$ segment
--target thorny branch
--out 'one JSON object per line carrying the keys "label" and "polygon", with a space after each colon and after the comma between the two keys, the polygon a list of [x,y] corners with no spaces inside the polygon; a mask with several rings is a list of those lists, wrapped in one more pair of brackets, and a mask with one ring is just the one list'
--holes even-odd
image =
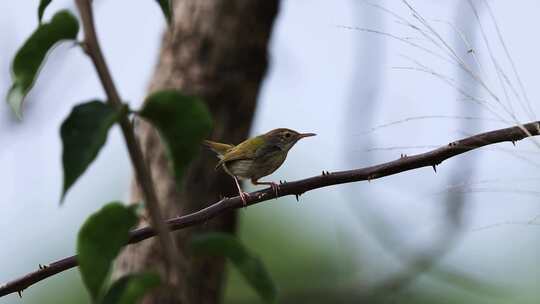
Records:
{"label": "thorny branch", "polygon": [[[292,182],[281,183],[278,195],[270,188],[250,193],[246,205],[253,205],[275,198],[290,195],[295,195],[297,199],[301,195],[308,191],[329,186],[360,181],[368,181],[395,174],[424,167],[432,167],[436,172],[436,166],[445,160],[464,153],[473,150],[489,145],[504,142],[515,142],[528,137],[527,132],[533,136],[540,135],[540,121],[483,133],[452,142],[447,145],[434,150],[419,154],[409,156],[403,155],[397,160],[359,169],[335,172],[324,171],[320,175]],[[172,218],[166,221],[169,229],[173,231],[203,223],[229,210],[243,208],[243,203],[239,196],[231,198],[225,198],[199,211],[189,214]],[[16,292],[20,293],[30,286],[44,279],[71,268],[77,266],[76,256],[72,256],[54,262],[22,277],[0,286],[0,297]],[[129,244],[136,243],[156,235],[155,229],[149,227],[143,227],[130,232]]]}

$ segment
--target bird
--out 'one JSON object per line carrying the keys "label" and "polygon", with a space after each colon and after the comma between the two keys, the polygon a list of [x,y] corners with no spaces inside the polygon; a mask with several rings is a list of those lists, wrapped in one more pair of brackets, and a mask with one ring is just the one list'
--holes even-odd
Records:
{"label": "bird", "polygon": [[203,141],[205,145],[215,153],[219,160],[216,166],[216,170],[222,167],[226,173],[234,179],[244,206],[246,206],[249,194],[243,191],[238,180],[249,179],[255,185],[269,185],[278,197],[279,186],[277,183],[269,181],[259,181],[260,178],[269,175],[275,171],[282,165],[286,158],[289,151],[300,139],[317,135],[314,133],[302,133],[286,128],[277,128],[266,133],[248,139],[237,145],[226,144],[207,140]]}

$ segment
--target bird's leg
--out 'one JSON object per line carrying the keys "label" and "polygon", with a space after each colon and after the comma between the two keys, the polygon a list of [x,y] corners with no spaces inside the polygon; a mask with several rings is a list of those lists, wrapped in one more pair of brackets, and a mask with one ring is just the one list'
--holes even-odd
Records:
{"label": "bird's leg", "polygon": [[239,182],[236,176],[233,176],[234,179],[239,192],[239,194],[242,200],[244,207],[248,206],[247,205],[247,198],[249,198],[249,194],[248,193],[243,191],[240,186]]}
{"label": "bird's leg", "polygon": [[279,188],[279,184],[278,184],[274,182],[265,182],[259,181],[255,179],[251,179],[251,182],[255,185],[269,185],[275,193],[276,197],[280,194],[278,194]]}

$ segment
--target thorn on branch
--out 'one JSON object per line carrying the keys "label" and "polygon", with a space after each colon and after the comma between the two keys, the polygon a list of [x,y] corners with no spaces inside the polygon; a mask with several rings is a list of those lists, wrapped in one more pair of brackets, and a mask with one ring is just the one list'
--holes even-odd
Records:
{"label": "thorn on branch", "polygon": [[432,167],[435,173],[437,173],[436,165],[432,165]]}
{"label": "thorn on branch", "polygon": [[511,141],[514,147],[516,146],[516,142],[513,140]]}
{"label": "thorn on branch", "polygon": [[297,193],[299,194],[295,194],[295,199],[296,197],[297,202],[299,202],[299,197],[303,194],[301,193]]}
{"label": "thorn on branch", "polygon": [[17,293],[20,299],[21,297],[22,299],[22,291],[24,290],[21,290],[17,291]]}
{"label": "thorn on branch", "polygon": [[42,270],[48,268],[48,266],[46,265],[38,264],[39,269]]}

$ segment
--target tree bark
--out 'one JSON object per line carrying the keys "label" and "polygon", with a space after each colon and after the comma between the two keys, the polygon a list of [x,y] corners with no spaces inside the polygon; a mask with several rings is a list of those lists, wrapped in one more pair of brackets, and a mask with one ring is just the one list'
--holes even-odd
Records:
{"label": "tree bark", "polygon": [[[185,93],[203,97],[215,121],[211,139],[228,143],[239,143],[248,135],[260,87],[267,68],[267,49],[273,22],[278,10],[278,1],[226,0],[175,0],[174,5],[174,26],[165,33],[158,64],[150,85],[150,92],[174,87]],[[169,163],[157,132],[147,123],[140,121],[137,127],[137,133],[151,171],[163,215],[169,217],[186,214],[202,208],[224,196],[238,195],[233,180],[222,172],[213,170],[217,160],[210,152],[203,150],[187,171],[181,189],[177,189],[169,168]],[[161,290],[146,297],[143,303],[219,303],[222,296],[224,273],[224,259],[193,257],[185,247],[191,236],[202,231],[218,231],[234,232],[236,224],[236,214],[231,212],[210,221],[202,226],[183,230],[174,233],[181,265],[176,294]],[[143,270],[156,270],[164,277],[165,272],[164,257],[155,238],[127,247],[118,259],[115,276]],[[140,188],[135,184],[132,191],[132,201],[136,202],[141,200]],[[141,220],[140,225],[146,225],[145,220]]]}

